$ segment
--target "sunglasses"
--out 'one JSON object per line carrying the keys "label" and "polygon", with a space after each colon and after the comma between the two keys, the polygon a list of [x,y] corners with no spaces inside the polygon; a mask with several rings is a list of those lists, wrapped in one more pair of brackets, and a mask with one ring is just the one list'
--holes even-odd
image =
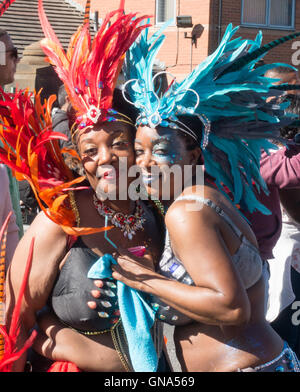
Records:
{"label": "sunglasses", "polygon": [[20,58],[18,56],[18,50],[15,46],[14,48],[7,50],[6,53],[11,53],[11,57],[16,59]]}

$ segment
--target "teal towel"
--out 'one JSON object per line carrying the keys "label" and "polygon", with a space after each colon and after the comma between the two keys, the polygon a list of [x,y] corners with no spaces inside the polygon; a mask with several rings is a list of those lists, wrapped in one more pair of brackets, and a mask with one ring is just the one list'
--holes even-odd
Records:
{"label": "teal towel", "polygon": [[[154,372],[157,370],[158,360],[150,330],[154,323],[155,317],[155,313],[143,298],[141,293],[119,281],[118,280],[117,287],[119,308],[122,322],[128,343],[130,357],[133,368],[135,372]],[[112,271],[110,263],[117,264],[116,260],[109,254],[105,254],[97,260],[88,272],[88,278],[95,279],[111,278]]]}

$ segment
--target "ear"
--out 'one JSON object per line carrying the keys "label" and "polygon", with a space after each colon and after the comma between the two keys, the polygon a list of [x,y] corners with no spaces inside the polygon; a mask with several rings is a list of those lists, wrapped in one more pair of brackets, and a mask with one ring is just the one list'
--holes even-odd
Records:
{"label": "ear", "polygon": [[[193,165],[199,164],[199,161],[203,162],[202,156],[202,152],[200,147],[198,146],[193,149],[189,151],[190,160],[190,164]],[[202,162],[201,164],[203,164]]]}

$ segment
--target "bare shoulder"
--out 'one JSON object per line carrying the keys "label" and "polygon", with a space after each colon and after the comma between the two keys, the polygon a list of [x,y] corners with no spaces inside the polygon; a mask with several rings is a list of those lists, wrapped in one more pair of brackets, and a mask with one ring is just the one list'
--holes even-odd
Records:
{"label": "bare shoulder", "polygon": [[41,309],[46,303],[58,273],[59,273],[59,265],[66,253],[67,249],[67,235],[60,226],[56,224],[47,217],[44,212],[40,212],[37,216],[20,241],[17,247],[7,273],[7,297],[10,310],[19,292],[21,283],[23,279],[26,263],[29,253],[31,244],[33,244],[33,253],[30,271],[25,293],[26,300],[22,306],[22,312],[25,312],[26,319],[31,327],[34,311]]}
{"label": "bare shoulder", "polygon": [[[26,233],[28,233],[32,236],[37,236],[40,238],[44,238],[50,241],[53,239],[53,235],[56,238],[61,236],[62,237],[66,237],[66,234],[61,227],[61,226],[56,223],[49,218],[44,212],[40,212],[29,227]],[[49,233],[50,235],[51,233],[51,239],[46,237],[50,237]]]}
{"label": "bare shoulder", "polygon": [[205,185],[196,185],[198,186],[191,187],[185,190],[180,196],[169,208],[165,217],[165,222],[170,234],[172,231],[179,233],[183,231],[186,233],[195,229],[196,226],[202,226],[205,222],[205,227],[212,226],[218,221],[218,217],[213,212],[211,208],[206,207],[204,201],[207,196],[207,191]]}
{"label": "bare shoulder", "polygon": [[176,219],[180,217],[192,218],[197,215],[197,218],[207,214],[205,213],[210,210],[203,208],[205,205],[205,199],[211,196],[209,193],[209,189],[204,185],[197,185],[185,189],[183,193],[172,203],[167,212],[166,217],[166,221]]}
{"label": "bare shoulder", "polygon": [[253,245],[257,246],[256,238],[249,225],[238,210],[229,199],[229,198],[217,189],[206,185],[198,186],[187,188],[179,199],[171,205],[166,216],[166,222],[167,228],[174,232],[179,233],[182,229],[190,231],[201,227],[201,232],[215,228],[232,231],[228,226],[224,219],[220,215],[216,213],[215,209],[205,205],[207,200],[209,200],[222,209],[231,220],[250,241]]}
{"label": "bare shoulder", "polygon": [[68,236],[59,225],[55,223],[49,218],[48,218],[44,212],[40,212],[30,226],[20,241],[16,249],[12,262],[15,265],[23,262],[29,251],[31,243],[34,242],[33,269],[37,265],[41,264],[45,270],[51,265],[59,263],[61,259],[66,253],[66,249]]}
{"label": "bare shoulder", "polygon": [[34,220],[28,229],[19,243],[17,250],[27,249],[34,238],[34,244],[35,253],[44,253],[50,251],[49,255],[52,254],[57,254],[63,253],[66,247],[68,235],[64,232],[61,226],[52,221],[44,212],[40,212]]}

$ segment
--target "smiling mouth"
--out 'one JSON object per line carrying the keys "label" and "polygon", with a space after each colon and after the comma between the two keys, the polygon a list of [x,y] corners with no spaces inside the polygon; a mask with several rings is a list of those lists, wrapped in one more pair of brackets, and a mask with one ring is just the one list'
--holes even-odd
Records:
{"label": "smiling mouth", "polygon": [[144,184],[149,184],[153,182],[157,181],[162,177],[162,173],[158,173],[160,174],[154,174],[156,175],[151,174],[151,175],[146,174],[142,174],[141,177]]}
{"label": "smiling mouth", "polygon": [[101,180],[113,180],[117,179],[119,175],[118,170],[108,170],[98,175],[97,176],[98,179]]}
{"label": "smiling mouth", "polygon": [[112,171],[108,172],[105,172],[102,176],[103,179],[108,180],[116,178],[116,173],[115,173]]}

